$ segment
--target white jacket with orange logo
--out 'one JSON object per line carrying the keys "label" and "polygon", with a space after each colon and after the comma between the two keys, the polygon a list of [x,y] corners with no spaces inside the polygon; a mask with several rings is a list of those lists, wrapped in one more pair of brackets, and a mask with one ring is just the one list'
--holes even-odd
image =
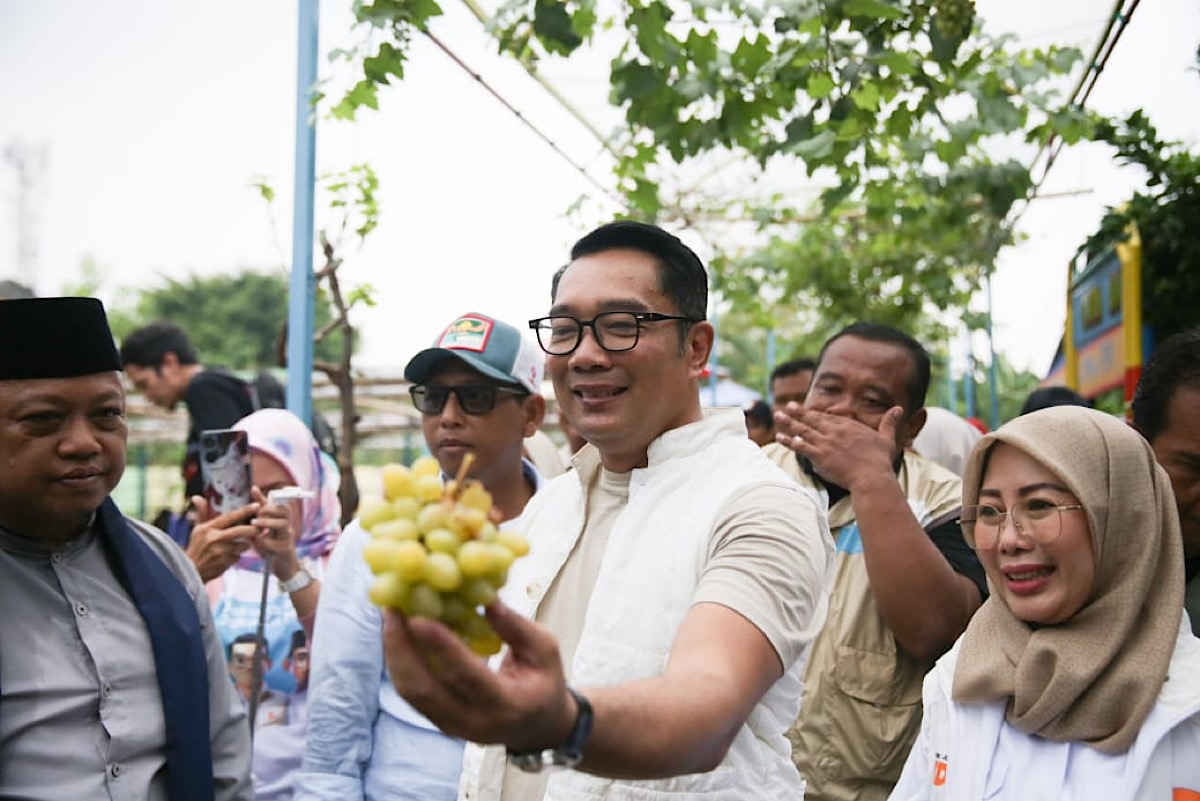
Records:
{"label": "white jacket with orange logo", "polygon": [[925,679],[923,692],[924,714],[921,732],[889,801],[933,801],[1001,799],[1076,801],[1200,801],[1200,640],[1192,635],[1187,616],[1183,616],[1168,675],[1159,698],[1130,749],[1121,754],[1108,755],[1079,743],[1063,743],[1023,734],[1005,721],[1005,703],[957,703],[950,697],[959,644],[941,658]]}

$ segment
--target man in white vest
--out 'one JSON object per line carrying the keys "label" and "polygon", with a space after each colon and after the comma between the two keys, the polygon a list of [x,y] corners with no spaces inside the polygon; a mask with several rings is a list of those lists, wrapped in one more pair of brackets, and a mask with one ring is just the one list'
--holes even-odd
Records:
{"label": "man in white vest", "polygon": [[622,220],[600,227],[574,244],[569,265],[554,282],[550,315],[533,321],[561,409],[589,443],[572,458],[574,469],[550,483],[531,501],[520,521],[532,544],[531,554],[514,564],[500,602],[487,609],[489,620],[508,645],[491,670],[439,622],[389,613],[384,627],[389,671],[400,693],[445,731],[483,745],[466,748],[460,799],[798,799],[804,790],[784,734],[798,710],[804,657],[825,616],[832,543],[817,493],[798,487],[748,440],[740,409],[700,410],[698,381],[713,346],[714,329],[706,320],[707,276],[699,258],[673,235],[653,226]]}

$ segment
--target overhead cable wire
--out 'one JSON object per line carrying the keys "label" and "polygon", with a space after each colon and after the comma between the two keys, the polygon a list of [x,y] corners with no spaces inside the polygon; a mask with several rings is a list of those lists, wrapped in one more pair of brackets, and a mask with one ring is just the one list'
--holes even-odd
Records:
{"label": "overhead cable wire", "polygon": [[[521,66],[536,82],[595,138],[602,148],[619,161],[620,155],[613,145],[610,138],[601,133],[598,127],[594,124],[547,79],[541,74],[533,64],[521,59],[517,59]],[[461,0],[471,12],[490,32],[494,25],[494,18],[488,14],[476,0]]]}
{"label": "overhead cable wire", "polygon": [[425,31],[427,37],[509,111],[540,138],[556,153],[566,161],[590,183],[610,199],[623,208],[627,207],[627,203],[612,190],[602,184],[543,132],[487,82],[482,76],[468,65],[446,45],[432,33]]}
{"label": "overhead cable wire", "polygon": [[[1110,57],[1141,0],[1116,0],[1113,10],[1084,71],[1070,96],[1068,104],[1083,109]],[[1063,147],[1063,141],[1053,132],[1046,140],[1030,163],[1030,172],[1046,153],[1046,162],[1025,203],[1015,214],[1006,228],[1011,231],[1036,197]]]}
{"label": "overhead cable wire", "polygon": [[1106,17],[1096,17],[1072,24],[1035,32],[1027,36],[1021,36],[1022,43],[1036,42],[1055,39],[1063,34],[1070,33],[1087,28],[1091,28],[1097,24],[1105,21]]}
{"label": "overhead cable wire", "polygon": [[1115,13],[1115,18],[1119,18],[1120,24],[1116,31],[1113,35],[1109,46],[1101,59],[1091,72],[1092,80],[1078,102],[1081,107],[1085,104],[1115,48],[1117,42],[1124,31],[1141,0],[1132,0],[1127,11]]}

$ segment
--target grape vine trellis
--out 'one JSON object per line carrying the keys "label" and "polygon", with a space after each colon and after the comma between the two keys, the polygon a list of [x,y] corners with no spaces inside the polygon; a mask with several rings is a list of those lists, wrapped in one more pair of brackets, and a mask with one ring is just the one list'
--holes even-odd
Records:
{"label": "grape vine trellis", "polygon": [[[529,64],[595,46],[599,30],[613,30],[619,42],[610,62],[611,102],[624,111],[625,126],[612,139],[617,184],[634,216],[699,227],[714,247],[714,286],[742,312],[746,325],[786,328],[789,323],[812,331],[863,316],[929,333],[930,311],[962,312],[999,248],[1012,238],[1004,222],[1014,204],[1031,191],[1029,169],[1016,158],[992,155],[1021,149],[1005,142],[1041,143],[1053,133],[1069,143],[1090,135],[1095,122],[1085,111],[1065,105],[1052,86],[1081,56],[1072,48],[1016,49],[1010,37],[983,34],[971,0],[629,0],[605,5],[591,0],[508,0],[497,10],[490,29],[500,50]],[[442,12],[435,0],[358,0],[353,9],[364,34],[362,46],[335,55],[362,68],[361,79],[330,108],[334,117],[350,118],[362,107],[377,107],[379,88],[402,77],[410,40]],[[791,175],[794,186],[824,184],[816,208],[801,207],[792,192],[736,197],[681,191],[672,178],[723,152],[764,173]],[[723,220],[753,224],[753,237],[731,246]]]}

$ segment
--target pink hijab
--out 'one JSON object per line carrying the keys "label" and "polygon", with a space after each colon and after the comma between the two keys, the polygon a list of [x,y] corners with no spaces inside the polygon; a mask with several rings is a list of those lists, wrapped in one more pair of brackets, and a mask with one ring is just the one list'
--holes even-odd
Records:
{"label": "pink hijab", "polygon": [[[338,496],[339,473],[331,458],[320,450],[308,427],[292,413],[283,409],[267,408],[254,412],[236,423],[233,427],[247,432],[251,450],[267,455],[281,464],[297,487],[314,492],[315,498],[300,500],[302,528],[296,546],[297,558],[317,558],[331,551],[340,532],[340,502]],[[262,558],[251,549],[242,554],[237,564],[241,569],[261,570]]]}

